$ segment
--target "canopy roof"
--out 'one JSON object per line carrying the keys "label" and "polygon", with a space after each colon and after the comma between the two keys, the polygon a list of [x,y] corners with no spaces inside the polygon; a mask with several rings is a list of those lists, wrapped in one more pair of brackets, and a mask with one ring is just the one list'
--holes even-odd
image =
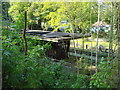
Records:
{"label": "canopy roof", "polygon": [[76,38],[88,37],[91,35],[89,34],[83,34],[75,33],[71,33],[57,32],[49,31],[35,30],[28,30],[25,32],[30,33],[30,36],[31,34],[33,38],[35,34],[36,35],[41,37],[38,39],[42,40],[47,41],[57,42],[65,40],[78,39]]}
{"label": "canopy roof", "polygon": [[93,26],[97,27],[109,25],[105,22],[101,21],[98,21],[91,26]]}

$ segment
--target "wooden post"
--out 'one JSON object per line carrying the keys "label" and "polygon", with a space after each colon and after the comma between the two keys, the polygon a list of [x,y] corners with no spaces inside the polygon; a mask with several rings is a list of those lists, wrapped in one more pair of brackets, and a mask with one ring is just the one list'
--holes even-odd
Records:
{"label": "wooden post", "polygon": [[24,54],[27,55],[27,44],[26,35],[25,37],[26,33],[26,29],[27,17],[27,11],[25,11],[24,16],[24,29],[23,34],[24,46]]}
{"label": "wooden post", "polygon": [[69,52],[70,44],[70,40],[68,40],[67,43],[67,54]]}
{"label": "wooden post", "polygon": [[86,44],[86,49],[88,49],[88,44]]}

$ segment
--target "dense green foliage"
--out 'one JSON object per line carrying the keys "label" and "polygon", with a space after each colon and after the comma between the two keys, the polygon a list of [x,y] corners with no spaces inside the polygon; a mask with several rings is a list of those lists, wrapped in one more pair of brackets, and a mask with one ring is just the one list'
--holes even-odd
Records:
{"label": "dense green foliage", "polygon": [[118,63],[116,59],[115,59],[112,61],[108,61],[108,62],[104,59],[103,58],[98,66],[99,70],[97,74],[96,72],[91,78],[90,85],[91,88],[95,87],[98,88],[104,88],[117,87],[117,84],[115,84],[118,80]]}
{"label": "dense green foliage", "polygon": [[85,79],[88,77],[88,76],[80,74],[78,77],[76,74],[70,73],[66,73],[64,66],[66,62],[62,61],[58,63],[48,60],[45,56],[45,54],[44,54],[47,49],[50,48],[50,44],[48,43],[40,42],[39,44],[37,40],[28,39],[28,45],[29,47],[28,56],[24,56],[23,49],[23,42],[21,38],[20,39],[20,34],[15,31],[15,30],[13,31],[3,30],[3,42],[2,40],[3,46],[3,87],[20,88],[71,88],[83,88],[88,87],[88,81],[90,81]]}
{"label": "dense green foliage", "polygon": [[[58,63],[48,60],[45,56],[45,52],[50,46],[47,42],[47,44],[42,43],[44,42],[40,42],[37,46],[38,41],[34,40],[28,40],[29,49],[28,56],[24,56],[23,49],[23,45],[21,37],[20,39],[20,34],[17,33],[15,34],[14,35],[15,31],[11,31],[5,30],[3,32],[3,75],[3,87],[20,88],[90,88],[88,87],[92,88],[96,87],[101,88],[108,88],[112,86],[113,85],[114,87],[114,83],[110,80],[114,79],[111,77],[114,76],[117,71],[117,67],[115,67],[116,63],[111,62],[107,62],[103,60],[99,65],[100,72],[93,74],[92,76],[84,75],[87,73],[83,72],[82,73],[84,74],[75,75],[77,74],[70,73],[66,73],[64,66],[65,62],[63,61],[62,61]],[[85,63],[79,63],[79,64],[83,69],[87,64],[88,62],[83,62]],[[108,66],[105,65],[109,64],[108,65]],[[116,77],[115,81],[117,79]]]}
{"label": "dense green foliage", "polygon": [[[22,13],[22,15],[25,10],[28,11],[28,20],[30,24],[37,24],[36,22],[37,20],[39,25],[41,22],[45,22],[44,27],[43,29],[47,29],[50,26],[54,28],[54,30],[56,30],[61,27],[64,26],[66,26],[66,31],[64,32],[86,32],[85,29],[86,31],[89,27],[90,21],[90,3],[86,3],[82,2],[83,3],[73,2],[75,3],[67,2],[53,2],[55,3],[47,2],[35,2],[31,3],[27,2],[25,3],[19,2],[15,2],[17,3],[10,3],[11,6],[9,10],[9,14],[12,16],[15,21],[17,20],[16,15],[20,15],[18,14]],[[92,22],[93,23],[94,23],[98,20],[96,19],[97,15],[97,7],[96,9],[97,4],[95,3],[93,3],[92,6],[94,9],[93,11],[92,9],[92,14],[93,14],[91,18],[93,19]],[[66,21],[69,23],[67,24],[61,24],[61,21]],[[73,30],[75,31],[72,31]]]}
{"label": "dense green foliage", "polygon": [[[5,28],[3,28],[2,33],[3,37],[2,38],[2,52],[3,58],[2,65],[3,73],[2,71],[3,81],[3,88],[7,87],[16,88],[106,88],[117,87],[118,83],[118,64],[117,57],[113,58],[108,57],[104,58],[101,57],[100,62],[98,62],[98,72],[91,73],[92,70],[88,70],[88,66],[90,66],[90,62],[87,57],[81,58],[76,62],[79,66],[74,66],[81,72],[77,73],[75,72],[77,71],[71,72],[67,71],[66,64],[66,63],[63,59],[59,62],[55,62],[48,59],[45,54],[46,51],[51,48],[51,43],[49,42],[47,43],[42,41],[38,41],[37,39],[30,38],[27,36],[28,51],[28,55],[26,57],[24,54],[24,45],[21,32],[21,29],[23,29],[23,22],[24,18],[23,13],[26,9],[28,13],[28,20],[27,24],[28,26],[34,24],[41,24],[41,22],[45,22],[45,27],[46,31],[49,26],[54,28],[54,30],[56,30],[62,26],[66,26],[65,32],[81,32],[85,33],[90,31],[88,29],[90,25],[90,15],[89,17],[90,9],[90,3],[83,3],[73,2],[75,3],[67,2],[56,2],[52,3],[48,2],[47,3],[43,2],[32,2],[34,3],[26,2],[18,2],[14,3],[10,3],[9,14],[11,15],[13,20],[14,20],[14,23],[11,23],[10,28],[13,30],[9,30]],[[99,6],[95,3],[92,3],[92,23],[95,23],[97,20],[97,6]],[[108,23],[110,23],[110,15],[107,14],[111,11],[109,9],[101,18]],[[67,24],[60,24],[60,22],[65,20],[69,23]],[[111,40],[114,39],[115,35],[111,35],[113,36]],[[110,3],[106,3],[107,6],[108,5]]]}

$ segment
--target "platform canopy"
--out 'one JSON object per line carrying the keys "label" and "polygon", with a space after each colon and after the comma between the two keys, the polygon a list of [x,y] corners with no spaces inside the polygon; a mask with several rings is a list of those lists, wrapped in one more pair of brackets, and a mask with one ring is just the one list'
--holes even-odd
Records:
{"label": "platform canopy", "polygon": [[71,33],[57,32],[53,31],[49,31],[37,30],[28,30],[25,32],[30,34],[30,36],[39,36],[41,37],[38,39],[42,40],[47,41],[57,42],[61,41],[68,40],[76,39],[84,37],[88,37],[91,35],[89,34],[85,34]]}

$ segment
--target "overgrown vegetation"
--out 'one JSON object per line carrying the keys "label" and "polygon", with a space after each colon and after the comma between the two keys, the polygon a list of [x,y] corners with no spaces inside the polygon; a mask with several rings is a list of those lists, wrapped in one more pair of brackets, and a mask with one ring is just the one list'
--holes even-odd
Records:
{"label": "overgrown vegetation", "polygon": [[[57,63],[51,61],[46,58],[44,52],[45,54],[45,50],[46,50],[51,46],[47,43],[48,44],[45,44],[41,42],[39,43],[41,44],[35,45],[37,42],[36,40],[32,40],[28,41],[29,49],[28,56],[24,56],[23,50],[22,39],[20,38],[20,34],[15,34],[14,35],[15,31],[11,31],[5,30],[3,32],[3,87],[23,88],[39,88],[60,87],[67,87],[71,84],[74,83],[75,79],[76,76],[72,76],[68,75],[63,72],[63,68],[62,66],[63,62]],[[6,36],[7,35],[9,36]]]}
{"label": "overgrown vegetation", "polygon": [[21,34],[15,33],[15,31],[11,31],[5,30],[3,32],[3,42],[2,40],[3,46],[3,87],[20,88],[95,88],[93,87],[102,88],[109,88],[113,86],[116,87],[116,86],[113,82],[114,79],[115,83],[118,78],[114,75],[117,75],[117,62],[113,62],[112,60],[108,62],[105,60],[101,61],[98,67],[99,68],[99,72],[92,75],[91,76],[87,75],[88,71],[85,71],[85,69],[88,65],[89,67],[88,61],[87,59],[82,61],[82,63],[79,63],[80,68],[83,70],[81,74],[77,75],[74,73],[66,73],[64,66],[65,62],[63,61],[57,63],[49,60],[45,57],[45,54],[44,54],[47,49],[50,48],[50,44],[41,42],[39,44],[37,40],[28,40],[29,51],[27,52],[29,53],[28,56],[24,56],[23,49],[23,42],[21,38],[20,39]]}
{"label": "overgrown vegetation", "polygon": [[[24,54],[24,46],[21,31],[22,28],[23,30],[23,17],[24,19],[23,12],[28,9],[28,20],[27,24],[28,29],[32,24],[33,26],[36,24],[36,20],[38,20],[38,26],[40,26],[41,22],[43,22],[47,25],[41,29],[48,30],[49,25],[50,27],[54,27],[54,31],[61,27],[60,21],[65,20],[69,21],[68,22],[68,26],[66,30],[65,28],[65,32],[73,32],[72,29],[75,32],[79,32],[86,33],[90,31],[88,29],[90,25],[90,16],[88,16],[89,11],[90,9],[89,7],[90,3],[62,3],[64,2],[58,3],[51,3],[35,2],[31,3],[27,2],[24,3],[18,2],[14,3],[10,3],[10,9],[8,3],[4,5],[8,5],[7,10],[6,8],[7,11],[9,7],[9,14],[11,15],[14,22],[9,25],[9,29],[8,27],[3,26],[2,31],[2,53],[3,57],[2,64],[3,88],[117,88],[119,83],[118,78],[118,59],[119,51],[116,51],[116,53],[114,53],[115,57],[110,57],[111,53],[107,53],[99,52],[98,54],[100,61],[96,63],[98,63],[98,67],[94,66],[96,65],[86,57],[85,56],[80,58],[77,57],[78,60],[75,60],[75,67],[73,67],[77,70],[69,72],[70,68],[70,67],[66,66],[67,62],[63,60],[56,62],[52,61],[46,57],[45,52],[51,48],[51,43],[49,42],[40,41],[34,38],[34,39],[27,36],[28,51],[28,55],[26,57]],[[93,13],[92,18],[93,19],[92,24],[96,21],[97,14],[96,13],[97,11],[96,6],[97,8],[97,3],[93,3],[92,9],[96,9],[91,13]],[[112,42],[109,43],[115,42],[116,46],[120,44],[114,39],[118,39],[119,37],[113,33],[108,33],[108,35],[112,35],[110,39]],[[101,17],[105,21],[110,24],[110,16],[108,15],[109,9],[108,12],[104,13],[106,15]],[[114,28],[114,32],[118,32],[117,21],[118,17],[115,17],[116,22],[116,26]],[[82,54],[83,52],[88,53],[87,50],[81,49]],[[4,17],[6,21],[8,16],[4,16]],[[96,73],[95,70],[97,67],[98,71]],[[109,6],[109,3],[106,3],[107,6]],[[76,56],[71,59],[76,59]],[[88,43],[86,40],[84,44]],[[92,54],[95,53],[91,50],[92,53]],[[117,6],[113,7],[115,8],[118,6],[115,4]],[[109,19],[107,18],[105,17],[109,17]],[[69,69],[68,71],[67,73],[67,69]],[[79,73],[75,72],[79,71]],[[91,67],[94,67],[94,69]],[[113,45],[112,43],[111,46]]]}

